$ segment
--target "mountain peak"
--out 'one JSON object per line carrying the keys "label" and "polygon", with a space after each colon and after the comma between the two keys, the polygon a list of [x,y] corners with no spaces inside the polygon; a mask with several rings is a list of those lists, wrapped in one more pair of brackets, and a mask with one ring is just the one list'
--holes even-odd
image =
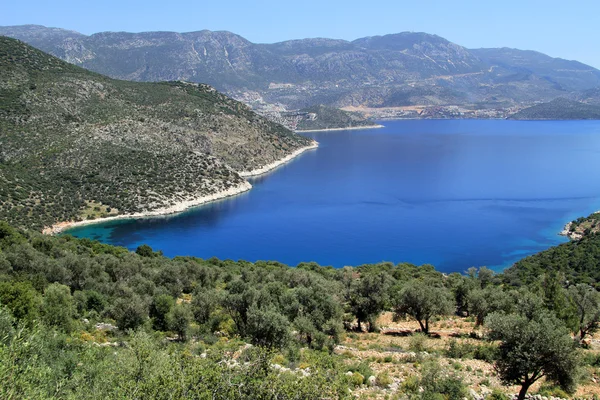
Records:
{"label": "mountain peak", "polygon": [[447,40],[439,36],[422,32],[409,32],[407,31],[394,34],[390,34],[378,36],[373,36],[356,39],[352,43],[365,48],[374,49],[382,49],[405,50],[423,42],[427,42],[437,44],[447,44],[452,43]]}

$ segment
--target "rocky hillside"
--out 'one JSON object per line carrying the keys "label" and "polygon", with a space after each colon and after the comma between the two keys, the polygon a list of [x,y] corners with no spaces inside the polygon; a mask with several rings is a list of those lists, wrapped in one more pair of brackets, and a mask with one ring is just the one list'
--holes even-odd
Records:
{"label": "rocky hillside", "polygon": [[470,105],[476,107],[506,107],[523,102],[548,101],[575,91],[581,91],[600,86],[600,71],[581,63],[548,57],[540,53],[510,49],[468,49],[435,35],[411,32],[363,38],[352,41],[325,39],[295,40],[272,44],[254,44],[234,33],[204,31],[185,33],[162,32],[126,33],[105,32],[88,36],[66,30],[28,25],[0,28],[0,34],[17,38],[72,63],[115,78],[140,81],[183,80],[210,84],[233,95],[255,90],[269,102],[285,104],[288,109],[298,109],[317,104],[324,104],[338,107],[355,106],[371,107],[421,105]]}
{"label": "rocky hillside", "polygon": [[579,62],[557,58],[553,58],[542,53],[508,48],[470,49],[471,54],[475,55],[486,64],[503,69],[513,74],[510,78],[514,81],[525,79],[535,75],[553,84],[555,89],[561,91],[584,90],[588,89],[598,81],[598,70]]}
{"label": "rocky hillside", "polygon": [[596,105],[588,104],[563,98],[558,98],[550,102],[540,104],[526,108],[511,116],[510,119],[523,120],[576,120],[587,119],[600,120],[600,106]]}
{"label": "rocky hillside", "polygon": [[600,106],[600,87],[590,89],[579,92],[573,93],[569,98],[572,100],[579,101],[584,103],[593,105]]}
{"label": "rocky hillside", "polygon": [[315,130],[338,129],[348,128],[369,127],[377,126],[375,122],[366,118],[360,114],[355,112],[350,112],[322,105],[316,105],[300,110],[300,114],[303,114],[303,118],[301,118],[297,124],[297,130]]}
{"label": "rocky hillside", "polygon": [[581,217],[568,223],[565,227],[561,233],[561,235],[566,236],[573,240],[579,240],[586,236],[590,236],[596,234],[600,231],[600,213],[597,212],[592,214],[587,217]]}
{"label": "rocky hillside", "polygon": [[136,83],[114,80],[67,63],[14,39],[0,36],[0,218],[22,225],[40,227],[63,221],[159,209],[245,184],[236,171],[256,169],[275,161],[308,144],[308,140],[255,114],[246,106],[225,96],[209,86],[179,82],[157,83]]}

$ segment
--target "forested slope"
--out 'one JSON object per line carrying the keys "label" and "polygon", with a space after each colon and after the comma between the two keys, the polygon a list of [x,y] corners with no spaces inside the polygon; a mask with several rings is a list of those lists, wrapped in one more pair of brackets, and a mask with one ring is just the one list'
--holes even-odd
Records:
{"label": "forested slope", "polygon": [[[0,221],[0,398],[114,399],[131,398],[168,399],[306,399],[401,396],[421,400],[436,398],[460,400],[485,388],[496,400],[532,384],[522,376],[535,372],[533,383],[545,375],[547,382],[535,389],[547,396],[565,398],[580,386],[583,394],[593,393],[600,363],[596,350],[582,351],[579,344],[588,345],[600,323],[600,295],[591,286],[574,282],[595,280],[583,269],[562,269],[586,259],[597,236],[558,248],[565,257],[555,257],[556,248],[533,257],[549,260],[542,268],[523,270],[522,274],[495,274],[487,268],[469,269],[466,274],[441,275],[433,266],[384,263],[334,269],[307,262],[292,268],[276,262],[250,262],[186,257],[167,258],[143,244],[133,253],[126,249],[68,236],[54,237],[16,229]],[[576,244],[582,251],[568,251]]]}

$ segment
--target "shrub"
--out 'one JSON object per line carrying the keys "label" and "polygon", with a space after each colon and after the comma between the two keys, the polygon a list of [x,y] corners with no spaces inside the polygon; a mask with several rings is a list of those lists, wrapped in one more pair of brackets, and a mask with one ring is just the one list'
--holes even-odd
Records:
{"label": "shrub", "polygon": [[449,340],[448,348],[445,351],[446,356],[450,358],[457,358],[461,359],[466,358],[472,358],[474,351],[474,345],[470,343],[466,342],[461,343],[454,339]]}
{"label": "shrub", "polygon": [[364,383],[370,376],[374,375],[374,373],[367,362],[363,361],[359,363],[351,365],[347,367],[347,371],[349,371],[355,373],[359,373],[364,379]]}
{"label": "shrub", "polygon": [[379,386],[383,388],[387,387],[392,384],[393,380],[392,379],[387,372],[383,372],[383,373],[378,374],[376,378],[376,382],[377,386]]}
{"label": "shrub", "polygon": [[2,282],[0,285],[0,303],[7,307],[11,312],[15,319],[29,323],[36,319],[41,301],[39,294],[35,290],[29,282]]}
{"label": "shrub", "polygon": [[427,350],[427,337],[425,334],[421,333],[416,333],[411,336],[411,337],[409,341],[409,349],[414,352],[422,352]]}
{"label": "shrub", "polygon": [[485,345],[476,346],[474,351],[473,358],[491,363],[495,361],[498,355],[498,347],[493,344],[487,344]]}
{"label": "shrub", "polygon": [[496,388],[495,387],[492,391],[492,392],[487,398],[487,400],[508,400],[510,399],[509,396],[500,390]]}
{"label": "shrub", "polygon": [[460,377],[450,374],[445,374],[443,370],[440,366],[436,359],[424,364],[422,368],[422,376],[420,381],[420,385],[424,390],[422,398],[438,398],[440,394],[445,400],[460,400],[467,395],[467,389]]}
{"label": "shrub", "polygon": [[281,354],[277,354],[272,358],[271,362],[274,364],[276,364],[284,366],[288,364],[288,362],[285,357]]}
{"label": "shrub", "polygon": [[401,390],[405,393],[412,394],[417,393],[419,390],[419,384],[420,386],[419,380],[416,375],[412,375],[407,378],[404,381],[401,386]]}
{"label": "shrub", "polygon": [[597,354],[586,352],[583,357],[583,363],[593,367],[600,367],[600,354]]}
{"label": "shrub", "polygon": [[75,315],[75,308],[69,287],[58,283],[55,283],[48,286],[45,290],[41,307],[43,320],[47,325],[55,327],[64,332],[68,332],[72,331],[74,327],[74,323],[73,319]]}
{"label": "shrub", "polygon": [[538,391],[538,394],[542,396],[549,397],[569,398],[570,396],[562,389],[558,386],[554,385],[551,385],[545,382],[545,383],[541,385]]}
{"label": "shrub", "polygon": [[354,386],[358,386],[362,385],[365,381],[365,379],[363,375],[358,372],[354,372],[350,378],[351,384]]}

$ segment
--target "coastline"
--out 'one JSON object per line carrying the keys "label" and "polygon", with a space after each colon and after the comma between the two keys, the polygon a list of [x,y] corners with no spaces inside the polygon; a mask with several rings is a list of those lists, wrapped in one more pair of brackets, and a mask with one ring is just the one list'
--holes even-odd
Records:
{"label": "coastline", "polygon": [[572,240],[576,240],[581,238],[580,235],[577,235],[577,237],[573,231],[572,233],[570,229],[572,225],[572,222],[568,222],[564,227],[562,231],[560,231],[558,235],[567,237]]}
{"label": "coastline", "polygon": [[[118,215],[90,220],[59,222],[49,227],[45,227],[42,231],[42,234],[55,235],[72,228],[117,220],[151,218],[179,213],[194,207],[199,206],[214,201],[237,195],[250,190],[252,186],[247,180],[240,184],[226,190],[176,203],[172,206],[138,213]],[[314,141],[310,145],[300,148],[281,159],[255,170],[238,172],[241,177],[248,177],[260,175],[270,171],[290,161],[304,152],[318,147],[318,142]]]}
{"label": "coastline", "polygon": [[309,145],[296,150],[290,154],[279,160],[275,161],[260,168],[249,171],[242,171],[237,173],[242,177],[251,177],[261,175],[266,173],[290,161],[301,154],[308,150],[315,149],[318,147],[318,142],[314,141]]}
{"label": "coastline", "polygon": [[58,222],[50,227],[45,227],[42,232],[44,234],[54,235],[62,232],[67,229],[117,220],[126,219],[135,219],[148,218],[173,214],[179,213],[191,208],[213,201],[233,196],[250,190],[252,186],[249,182],[245,181],[238,185],[226,190],[180,202],[172,206],[133,214],[126,214],[90,220]]}
{"label": "coastline", "polygon": [[341,128],[331,128],[323,129],[301,130],[294,131],[298,133],[313,132],[337,131],[350,130],[374,129],[382,128],[385,126],[383,125],[378,124],[376,125],[360,126]]}
{"label": "coastline", "polygon": [[[567,237],[571,240],[576,241],[581,239],[588,234],[587,230],[595,227],[592,225],[590,228],[588,225],[587,229],[581,227],[581,225],[575,227],[575,230],[571,230],[572,226],[575,221],[570,222],[566,223],[562,231],[560,231],[558,235]],[[593,215],[600,214],[600,211],[595,211],[587,217],[583,219],[583,223],[587,220]],[[598,232],[596,230],[591,232]]]}

